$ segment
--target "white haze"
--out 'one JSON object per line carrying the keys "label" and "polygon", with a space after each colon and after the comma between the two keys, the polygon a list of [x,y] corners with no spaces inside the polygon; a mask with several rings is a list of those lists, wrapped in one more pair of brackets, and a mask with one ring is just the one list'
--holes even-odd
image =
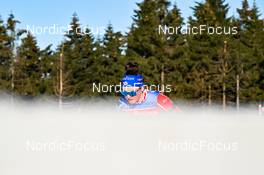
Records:
{"label": "white haze", "polygon": [[129,114],[118,111],[116,101],[78,102],[64,103],[60,109],[57,102],[51,100],[44,102],[31,102],[13,101],[8,98],[2,98],[0,108],[0,175],[70,175],[74,174],[83,175],[174,175],[193,175],[197,174],[206,175],[246,175],[250,174],[259,175],[264,174],[263,166],[264,158],[264,142],[263,138],[264,128],[264,116],[259,115],[256,107],[252,106],[246,107],[241,107],[241,111],[230,110],[223,112],[217,107],[210,109],[178,104],[183,111],[179,113],[172,112],[160,114]]}

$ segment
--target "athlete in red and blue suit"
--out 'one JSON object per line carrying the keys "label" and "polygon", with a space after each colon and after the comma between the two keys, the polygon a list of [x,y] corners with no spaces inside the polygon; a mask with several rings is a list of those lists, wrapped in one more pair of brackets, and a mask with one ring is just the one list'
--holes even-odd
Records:
{"label": "athlete in red and blue suit", "polygon": [[148,91],[148,90],[144,88],[143,80],[142,76],[138,74],[136,75],[131,75],[127,74],[123,77],[122,82],[122,89],[121,93],[122,95],[120,98],[119,102],[119,106],[122,111],[143,112],[157,112],[173,110],[175,111],[174,105],[173,103],[168,97],[157,91]]}

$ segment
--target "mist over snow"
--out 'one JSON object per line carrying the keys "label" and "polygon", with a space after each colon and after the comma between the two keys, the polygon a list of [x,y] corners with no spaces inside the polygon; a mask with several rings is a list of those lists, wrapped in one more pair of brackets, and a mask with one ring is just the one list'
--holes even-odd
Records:
{"label": "mist over snow", "polygon": [[24,101],[2,97],[0,108],[0,174],[7,175],[18,175],[25,174],[29,175],[86,174],[103,175],[107,174],[112,175],[122,174],[131,175],[143,175],[150,174],[154,175],[197,174],[209,175],[214,174],[246,175],[251,174],[263,174],[264,146],[263,136],[264,130],[264,116],[259,115],[257,109],[253,106],[241,107],[240,112],[233,110],[222,112],[218,106],[210,109],[200,106],[189,106],[176,102],[182,111],[178,113],[171,112],[158,114],[130,114],[118,111],[116,100],[85,102],[76,101],[65,103],[60,107],[56,100],[36,101]]}

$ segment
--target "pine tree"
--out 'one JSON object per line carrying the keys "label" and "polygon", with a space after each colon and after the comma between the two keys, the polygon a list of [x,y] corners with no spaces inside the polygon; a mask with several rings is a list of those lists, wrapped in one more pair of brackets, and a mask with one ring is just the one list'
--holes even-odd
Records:
{"label": "pine tree", "polygon": [[11,13],[8,18],[7,21],[6,27],[8,35],[8,42],[6,46],[8,47],[11,52],[10,53],[10,70],[8,71],[10,79],[10,83],[9,88],[12,91],[16,90],[15,89],[15,75],[16,73],[15,64],[17,57],[17,43],[22,35],[27,31],[23,29],[17,29],[17,24],[18,24],[21,22],[16,19],[15,18],[13,14]]}
{"label": "pine tree", "polygon": [[180,9],[179,10],[176,4],[174,4],[172,9],[168,12],[168,14],[166,18],[166,25],[174,28],[178,27],[178,29],[175,34],[171,34],[166,36],[167,40],[167,44],[166,51],[168,54],[168,56],[165,72],[167,74],[166,83],[172,85],[173,90],[171,97],[173,96],[179,98],[183,98],[185,94],[184,89],[185,89],[186,81],[185,82],[186,73],[189,71],[187,66],[188,66],[189,57],[188,53],[188,49],[187,36],[183,35],[181,31],[184,24]]}
{"label": "pine tree", "polygon": [[64,50],[64,44],[62,43],[55,54],[54,55],[54,62],[52,66],[52,73],[53,87],[53,91],[56,97],[58,97],[59,103],[59,107],[62,107],[63,103],[63,100],[67,97],[71,97],[74,95],[73,90],[73,86],[71,83],[71,73],[67,68],[66,70],[67,67],[65,59]]}
{"label": "pine tree", "polygon": [[247,0],[243,0],[242,3],[242,7],[241,9],[237,8],[237,12],[238,12],[241,24],[241,28],[247,28],[249,24],[250,16],[249,16],[251,12],[249,11],[251,11]]}
{"label": "pine tree", "polygon": [[80,71],[78,75],[79,81],[78,86],[80,91],[80,95],[85,96],[90,94],[90,90],[92,89],[88,88],[91,84],[91,80],[93,75],[92,70],[92,69],[94,62],[94,39],[90,30],[87,28],[81,39],[80,49],[81,67],[79,67],[79,71]]}
{"label": "pine tree", "polygon": [[70,29],[65,35],[67,42],[67,44],[72,45],[76,44],[77,43],[81,40],[82,36],[82,32],[81,30],[79,21],[77,13],[74,13],[72,17],[72,20],[70,24],[71,28]]}
{"label": "pine tree", "polygon": [[140,56],[144,58],[147,58],[155,55],[157,48],[157,44],[156,46],[158,36],[157,29],[157,28],[159,24],[159,20],[157,14],[157,5],[155,1],[153,0],[145,0],[141,3],[137,3],[139,10],[135,10],[134,12],[135,14],[133,18],[133,23],[128,36],[127,56]]}
{"label": "pine tree", "polygon": [[[28,96],[35,96],[43,94],[60,96],[61,102],[64,97],[78,96],[97,97],[105,93],[92,92],[92,83],[98,83],[111,85],[118,84],[124,72],[123,66],[129,60],[137,61],[140,65],[146,84],[172,84],[173,91],[171,97],[186,99],[195,99],[209,104],[222,101],[224,107],[229,104],[259,100],[264,99],[264,37],[263,22],[260,18],[260,13],[255,0],[251,7],[247,0],[242,0],[242,7],[237,10],[239,18],[228,18],[228,4],[223,0],[206,0],[202,2],[197,2],[194,8],[194,16],[189,18],[190,27],[196,27],[200,25],[228,27],[238,26],[239,30],[238,35],[210,35],[206,34],[190,35],[181,33],[181,28],[184,24],[180,9],[175,4],[171,9],[169,0],[143,0],[135,11],[130,31],[124,36],[119,32],[115,32],[111,23],[107,28],[103,37],[99,37],[95,40],[89,28],[82,32],[80,22],[76,13],[72,15],[71,30],[65,34],[65,39],[58,47],[57,51],[53,52],[50,45],[42,50],[37,45],[37,41],[30,33],[19,42],[21,36],[25,31],[16,28],[19,21],[15,19],[14,15],[10,14],[6,22],[0,19],[0,90],[14,90],[17,94]],[[177,34],[159,33],[159,26],[166,26],[178,27]],[[22,44],[16,49],[17,42]],[[113,95],[113,92],[106,95]]]}
{"label": "pine tree", "polygon": [[15,63],[16,74],[15,75],[15,91],[20,95],[25,96],[32,97],[36,96],[40,94],[41,75],[40,62],[40,50],[38,46],[37,45],[36,39],[31,35],[33,34],[28,33],[26,37],[22,39],[21,44],[18,48],[18,51],[17,60]]}
{"label": "pine tree", "polygon": [[11,61],[12,51],[10,47],[9,46],[9,37],[7,33],[7,30],[4,24],[4,22],[0,17],[0,89],[5,90],[10,89],[10,71]]}
{"label": "pine tree", "polygon": [[95,39],[93,53],[92,59],[92,63],[88,70],[88,78],[89,76],[88,83],[88,87],[87,85],[88,93],[89,97],[93,97],[92,96],[96,97],[103,94],[101,94],[97,91],[93,91],[93,84],[99,85],[101,82],[102,84],[106,81],[103,80],[108,77],[104,72],[104,70],[105,70],[103,65],[102,62],[104,59],[104,50],[102,38],[99,37]]}
{"label": "pine tree", "polygon": [[264,39],[264,29],[263,20],[260,20],[260,14],[259,10],[255,1],[254,1],[250,16],[249,32],[251,33],[251,37],[249,41],[248,42],[250,43],[252,51],[253,57],[251,63],[252,63],[251,70],[256,70],[252,74],[251,84],[252,83],[250,90],[249,88],[249,99],[253,99],[257,100],[262,99],[264,98],[264,91],[263,80],[264,82],[263,75],[263,66],[262,68],[264,57],[263,41]]}
{"label": "pine tree", "polygon": [[87,69],[89,65],[90,59],[91,58],[89,58],[92,53],[93,47],[93,39],[89,30],[84,31],[86,32],[81,31],[81,27],[76,13],[74,13],[72,18],[71,27],[70,31],[65,35],[66,39],[64,43],[63,42],[64,52],[64,57],[63,55],[65,68],[64,70],[67,71],[68,82],[69,86],[72,86],[71,90],[73,92],[68,94],[71,96],[75,95],[78,96],[80,95],[86,91],[87,74]]}
{"label": "pine tree", "polygon": [[[102,85],[115,85],[119,84],[123,73],[123,69],[124,65],[122,62],[124,56],[122,55],[124,44],[124,38],[121,32],[115,32],[111,24],[109,24],[106,29],[105,33],[102,39],[97,39],[96,43],[95,44],[95,50],[94,52],[95,62],[91,69],[93,73],[93,82],[90,84],[94,83],[98,85],[99,83]],[[114,92],[110,93],[99,94],[95,92],[93,92],[95,96],[100,95],[108,95],[112,94],[112,95],[116,94]]]}
{"label": "pine tree", "polygon": [[201,23],[199,24],[204,24],[212,26],[220,26],[223,24],[224,24],[230,20],[231,19],[227,17],[227,13],[229,9],[229,5],[227,4],[225,4],[225,0],[207,0],[204,2],[196,2],[196,6],[192,8],[194,11],[194,15],[196,18],[196,22]]}
{"label": "pine tree", "polygon": [[260,16],[259,11],[255,2],[254,3],[251,9],[247,1],[247,0],[242,1],[242,8],[237,10],[239,14],[240,34],[239,42],[240,54],[240,63],[238,65],[240,69],[241,85],[241,100],[244,102],[248,102],[253,100],[257,100],[263,98],[263,73],[261,72],[262,68],[261,69],[261,64],[263,64],[263,24],[259,17]]}
{"label": "pine tree", "polygon": [[173,6],[173,8],[169,11],[167,16],[166,19],[166,25],[169,26],[173,27],[177,27],[180,29],[177,32],[177,34],[171,35],[168,36],[168,38],[169,44],[170,44],[174,45],[177,41],[178,38],[182,35],[181,31],[182,27],[184,24],[184,20],[182,16],[181,17],[181,12],[179,8],[177,7],[176,2]]}
{"label": "pine tree", "polygon": [[[213,34],[215,35],[210,35],[205,32],[198,35],[191,35],[191,38],[188,40],[190,52],[191,53],[190,58],[192,62],[192,68],[191,72],[189,76],[193,84],[190,91],[194,91],[194,98],[204,101],[210,96],[212,98],[216,101],[224,96],[226,78],[225,77],[226,71],[230,69],[229,66],[223,69],[223,65],[227,64],[229,60],[226,57],[228,53],[224,53],[225,44],[228,40],[228,36]],[[211,27],[215,27],[219,26],[224,27],[230,25],[230,18],[227,17],[228,8],[228,4],[224,4],[224,0],[207,0],[203,3],[196,3],[196,5],[193,9],[195,19],[190,18],[189,22],[191,26],[195,26],[206,25]]]}
{"label": "pine tree", "polygon": [[[60,82],[63,82],[64,87],[65,87],[63,95],[65,97],[81,96],[85,96],[90,94],[90,85],[92,78],[93,80],[92,68],[95,61],[94,54],[94,39],[91,32],[87,27],[85,31],[81,31],[81,25],[79,21],[78,17],[75,12],[72,17],[71,25],[70,23],[71,28],[65,36],[65,40],[58,48],[58,52],[55,57],[57,57],[57,61],[55,63],[55,72],[57,72],[55,80],[56,93],[58,96],[59,86]],[[62,72],[63,76],[59,76],[60,72]]]}
{"label": "pine tree", "polygon": [[[127,55],[129,59],[133,59],[143,63],[143,67],[145,75],[146,82],[158,84],[165,84],[165,75],[167,67],[169,54],[167,36],[161,32],[159,34],[159,26],[166,26],[167,18],[169,12],[168,8],[170,4],[168,0],[161,0],[157,1],[153,0],[145,0],[141,3],[138,3],[139,10],[134,10],[135,14],[133,19],[133,23],[127,38]],[[151,64],[154,60],[155,64]],[[142,58],[147,60],[141,60]]]}
{"label": "pine tree", "polygon": [[109,24],[105,32],[105,34],[103,40],[104,51],[103,51],[105,59],[105,69],[109,71],[111,71],[106,74],[109,75],[109,83],[114,84],[118,84],[120,80],[119,77],[123,76],[122,75],[122,71],[123,67],[124,66],[120,65],[120,60],[122,56],[124,41],[124,39],[121,33],[122,32],[114,32],[114,30],[111,24]]}
{"label": "pine tree", "polygon": [[53,51],[51,49],[52,45],[50,45],[45,48],[45,49],[39,51],[40,67],[41,79],[39,93],[42,94],[49,95],[53,95],[53,74],[54,68],[53,68],[55,61],[55,59]]}

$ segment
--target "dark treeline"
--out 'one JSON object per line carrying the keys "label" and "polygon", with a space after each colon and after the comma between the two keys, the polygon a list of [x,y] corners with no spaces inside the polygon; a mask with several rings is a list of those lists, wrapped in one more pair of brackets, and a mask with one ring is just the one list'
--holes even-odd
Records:
{"label": "dark treeline", "polygon": [[172,4],[167,0],[145,0],[138,4],[138,9],[134,11],[133,22],[128,33],[115,32],[111,23],[107,27],[103,37],[95,38],[89,29],[80,35],[79,31],[80,21],[75,13],[71,22],[72,30],[66,34],[63,42],[53,52],[51,45],[42,50],[38,47],[36,39],[33,35],[16,27],[19,21],[11,14],[6,21],[0,19],[0,89],[16,95],[33,97],[43,95],[63,97],[94,97],[117,94],[113,93],[101,93],[93,92],[92,87],[93,83],[99,83],[111,85],[118,84],[124,72],[124,64],[129,61],[138,61],[146,83],[159,85],[168,84],[172,85],[172,92],[167,95],[174,99],[194,100],[206,103],[227,103],[234,104],[239,101],[243,103],[255,102],[264,98],[264,20],[260,18],[260,12],[256,4],[249,4],[247,0],[243,0],[237,10],[237,18],[228,16],[229,5],[222,0],[207,0],[202,3],[198,2],[192,8],[194,12],[192,17],[188,17],[187,24],[192,27],[203,25],[215,27],[220,26],[237,27],[239,33],[235,35],[183,34],[180,29],[178,34],[159,33],[159,26],[177,26],[181,28],[185,25],[182,13],[176,4]]}

